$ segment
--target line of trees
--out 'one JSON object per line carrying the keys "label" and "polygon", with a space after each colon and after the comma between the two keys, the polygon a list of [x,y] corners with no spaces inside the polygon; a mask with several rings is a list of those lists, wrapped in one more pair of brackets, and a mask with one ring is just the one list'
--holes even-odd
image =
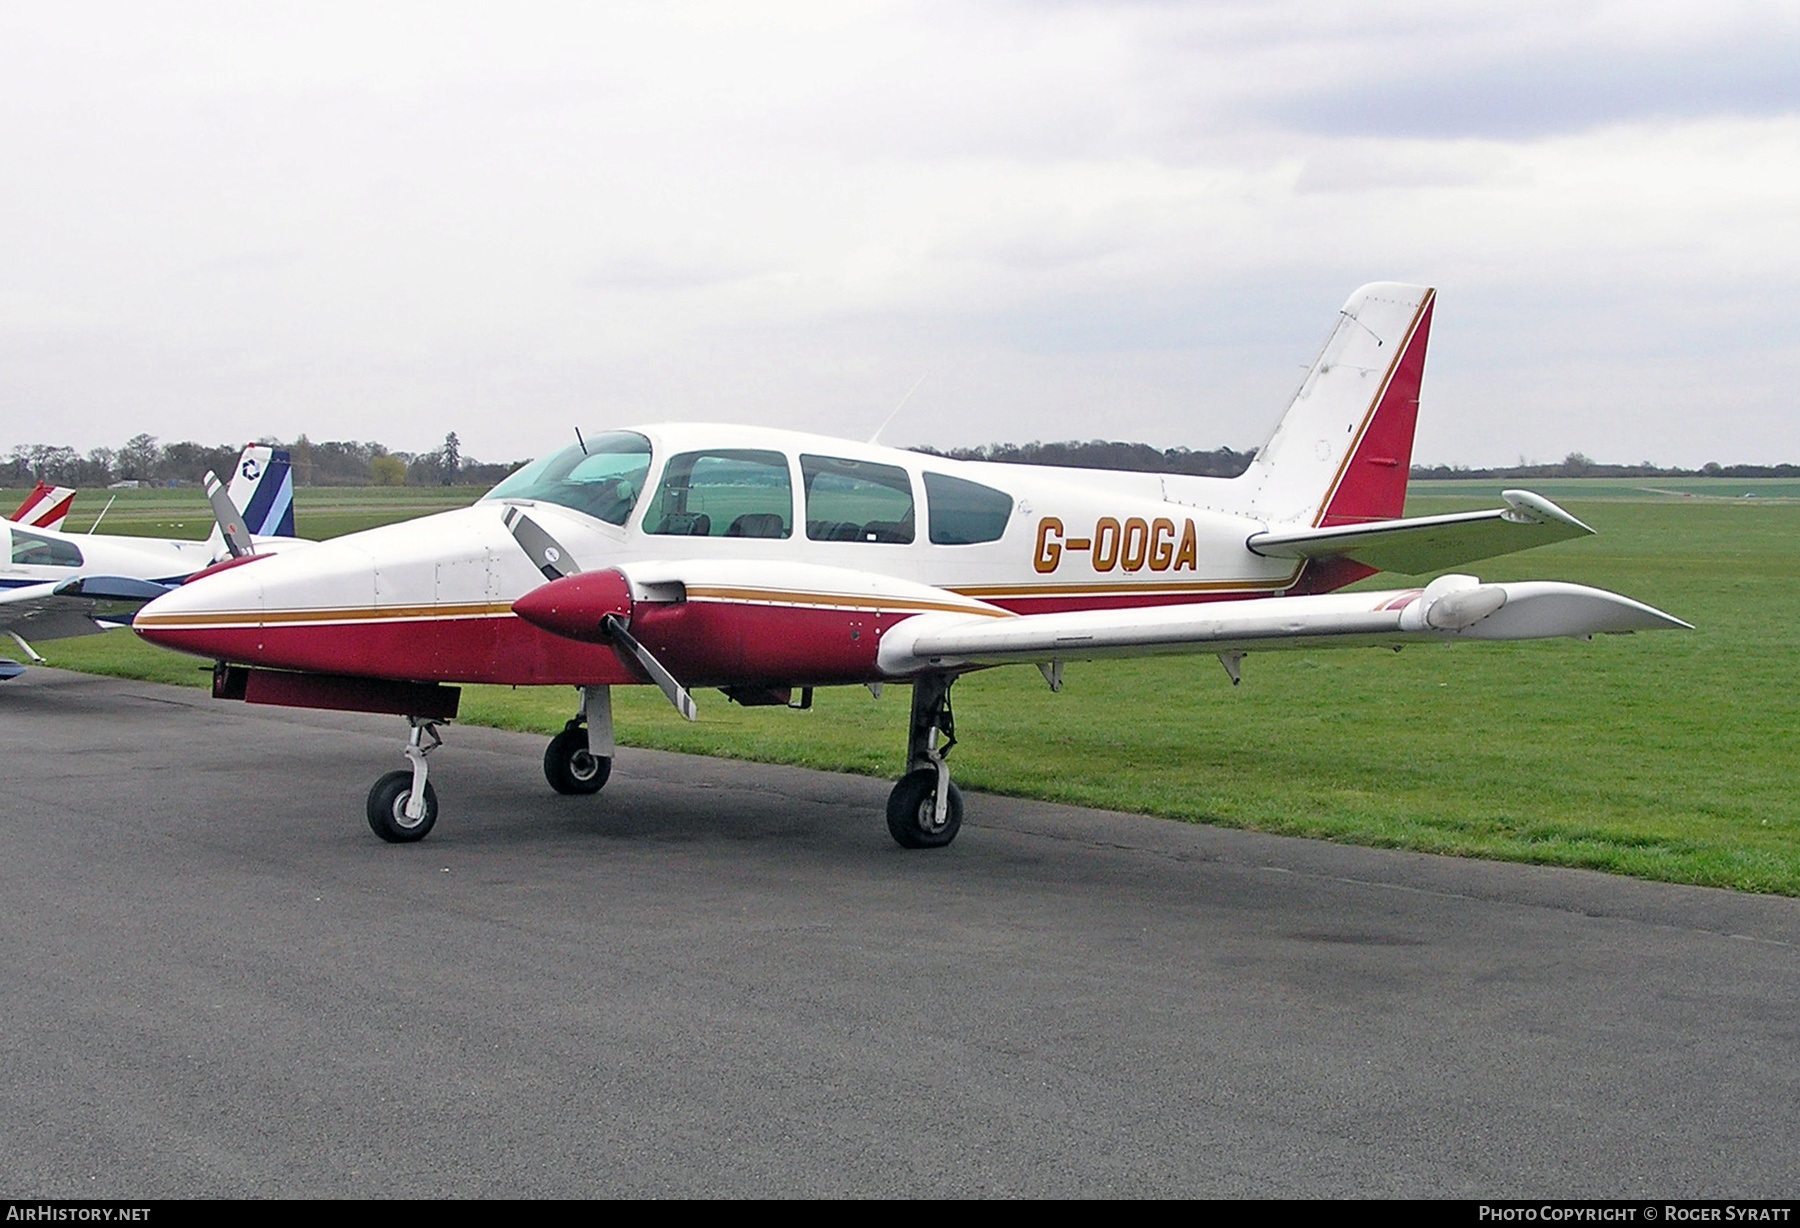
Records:
{"label": "line of trees", "polygon": [[1035,441],[1024,444],[994,444],[943,451],[922,447],[914,450],[927,454],[962,460],[1208,476],[1233,477],[1247,470],[1256,450],[1240,452],[1225,446],[1211,451],[1195,451],[1185,448],[1158,449],[1139,443],[1095,440],[1086,442],[1072,441],[1046,443]]}
{"label": "line of trees", "polygon": [[[1233,477],[1247,470],[1257,449],[1240,452],[1226,446],[1210,451],[1194,451],[1184,448],[1158,450],[1145,444],[1097,440],[1048,443],[994,444],[943,451],[922,447],[917,452],[957,459],[1126,471]],[[1671,478],[1700,477],[1747,478],[1800,478],[1800,464],[1761,465],[1708,463],[1696,469],[1657,466],[1649,462],[1630,465],[1600,463],[1576,451],[1559,462],[1488,468],[1413,465],[1409,476],[1419,480],[1565,478],[1574,477]]]}
{"label": "line of trees", "polygon": [[[83,455],[71,447],[39,444],[14,446],[0,466],[0,486],[28,486],[39,480],[76,488],[96,488],[127,481],[157,486],[199,485],[208,470],[227,477],[243,448],[236,444],[205,445],[191,441],[163,444],[153,435],[139,434],[117,449],[99,447]],[[257,442],[289,450],[296,486],[412,485],[417,486],[492,485],[524,462],[484,463],[463,455],[455,432],[449,433],[441,447],[422,453],[392,451],[375,441],[311,441],[303,434],[289,444],[269,437]]]}
{"label": "line of trees", "polygon": [[1759,465],[1707,463],[1699,468],[1661,467],[1646,461],[1633,465],[1608,464],[1594,461],[1579,452],[1572,452],[1560,462],[1537,464],[1522,463],[1513,467],[1473,468],[1454,466],[1412,466],[1411,475],[1414,479],[1437,480],[1470,479],[1517,479],[1567,477],[1586,478],[1616,477],[1649,478],[1721,477],[1726,478],[1800,478],[1800,464]]}
{"label": "line of trees", "polygon": [[[227,476],[241,451],[240,445],[207,446],[193,441],[163,444],[149,434],[138,434],[117,449],[97,447],[83,456],[68,446],[16,445],[0,466],[0,486],[28,486],[40,480],[71,487],[96,488],[127,480],[150,485],[198,485],[208,470]],[[289,444],[269,438],[258,441],[290,451],[296,486],[491,486],[526,462],[484,463],[465,456],[453,431],[439,448],[419,453],[392,451],[376,441],[311,441],[303,434]],[[942,451],[926,447],[914,449],[924,454],[964,460],[1233,478],[1247,469],[1257,452],[1221,447],[1207,452],[1183,448],[1157,449],[1142,443],[1096,440],[1017,444],[1001,443]],[[1800,478],[1800,464],[1726,465],[1710,462],[1697,469],[1599,463],[1576,451],[1559,462],[1487,468],[1413,465],[1410,477],[1422,480],[1480,480],[1585,477],[1666,478],[1699,477],[1750,478]]]}

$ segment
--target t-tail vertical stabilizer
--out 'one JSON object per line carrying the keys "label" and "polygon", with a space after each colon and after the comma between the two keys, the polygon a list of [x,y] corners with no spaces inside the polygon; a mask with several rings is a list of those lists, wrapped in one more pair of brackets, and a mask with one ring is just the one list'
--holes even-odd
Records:
{"label": "t-tail vertical stabilizer", "polygon": [[1275,525],[1340,526],[1395,519],[1403,513],[1423,369],[1435,292],[1431,288],[1377,282],[1355,290],[1342,309],[1330,337],[1275,430],[1250,467],[1236,482],[1244,487],[1243,511]]}

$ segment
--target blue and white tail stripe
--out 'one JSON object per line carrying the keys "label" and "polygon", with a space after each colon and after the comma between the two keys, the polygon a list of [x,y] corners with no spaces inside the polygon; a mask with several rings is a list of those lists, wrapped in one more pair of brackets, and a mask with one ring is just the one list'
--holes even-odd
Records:
{"label": "blue and white tail stripe", "polygon": [[241,456],[229,491],[234,505],[241,509],[245,531],[254,536],[295,536],[293,501],[293,481],[289,453],[285,450],[252,445]]}

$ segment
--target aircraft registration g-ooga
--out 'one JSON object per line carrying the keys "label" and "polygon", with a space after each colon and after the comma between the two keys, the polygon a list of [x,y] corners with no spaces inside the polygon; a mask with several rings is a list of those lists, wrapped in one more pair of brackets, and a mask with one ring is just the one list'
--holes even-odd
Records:
{"label": "aircraft registration g-ooga", "polygon": [[1354,293],[1292,403],[1246,473],[1230,479],[970,463],[785,431],[718,425],[655,425],[595,433],[514,473],[471,507],[334,539],[304,551],[231,563],[145,606],[133,625],[147,640],[215,660],[214,694],[253,702],[389,713],[409,718],[408,768],[380,777],[367,799],[370,827],[389,842],[423,838],[438,815],[425,758],[458,705],[458,682],[578,687],[578,710],[544,755],[548,782],[561,793],[594,793],[607,782],[614,750],[610,687],[653,683],[691,720],[694,687],[718,687],[737,703],[808,707],[814,687],[912,683],[906,770],[886,811],[893,838],[910,849],[950,844],[964,809],[945,762],[956,739],[949,693],[961,673],[1002,664],[1034,663],[1057,691],[1065,661],[1154,654],[1216,652],[1235,682],[1246,651],[1446,640],[1509,640],[1684,627],[1688,624],[1620,595],[1564,582],[1489,583],[1449,573],[1418,589],[1335,592],[1380,570],[1421,574],[1592,532],[1545,498],[1511,490],[1495,510],[1401,520],[1434,293],[1426,288],[1376,283]]}

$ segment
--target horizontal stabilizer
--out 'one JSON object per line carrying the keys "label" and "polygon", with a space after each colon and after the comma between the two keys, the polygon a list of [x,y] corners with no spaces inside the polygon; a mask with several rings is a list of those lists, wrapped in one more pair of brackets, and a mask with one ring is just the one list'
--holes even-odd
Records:
{"label": "horizontal stabilizer", "polygon": [[1442,576],[1425,589],[1334,594],[1024,616],[999,620],[933,613],[910,619],[888,632],[880,645],[879,664],[891,675],[980,665],[1188,653],[1382,645],[1450,639],[1512,640],[1685,628],[1690,624],[1618,594],[1558,581],[1483,584],[1472,576]]}
{"label": "horizontal stabilizer", "polygon": [[1284,532],[1263,532],[1252,535],[1246,543],[1253,552],[1268,557],[1299,559],[1346,558],[1378,570],[1410,574],[1422,574],[1594,533],[1592,529],[1550,501],[1528,491],[1508,490],[1502,496],[1508,506],[1502,509]]}

